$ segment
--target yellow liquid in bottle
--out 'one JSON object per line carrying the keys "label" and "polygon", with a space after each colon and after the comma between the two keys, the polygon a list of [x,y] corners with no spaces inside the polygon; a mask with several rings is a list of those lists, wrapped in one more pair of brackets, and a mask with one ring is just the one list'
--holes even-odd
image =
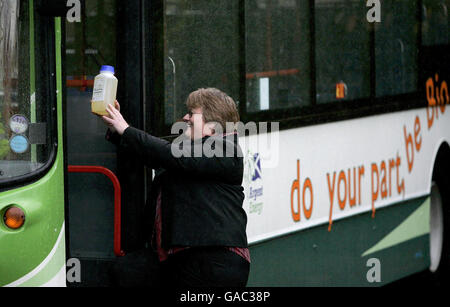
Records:
{"label": "yellow liquid in bottle", "polygon": [[103,115],[107,116],[106,105],[110,104],[114,106],[114,102],[116,99],[117,88],[118,82],[117,78],[111,73],[107,72],[102,72],[95,77],[94,84],[93,94],[91,102],[91,110],[93,114]]}

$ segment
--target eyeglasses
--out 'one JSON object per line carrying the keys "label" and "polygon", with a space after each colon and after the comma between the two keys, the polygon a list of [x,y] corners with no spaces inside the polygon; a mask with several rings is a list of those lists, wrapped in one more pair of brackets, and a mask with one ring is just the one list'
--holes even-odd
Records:
{"label": "eyeglasses", "polygon": [[189,119],[190,118],[195,114],[203,114],[201,113],[197,113],[193,112],[190,110],[186,113],[189,115]]}

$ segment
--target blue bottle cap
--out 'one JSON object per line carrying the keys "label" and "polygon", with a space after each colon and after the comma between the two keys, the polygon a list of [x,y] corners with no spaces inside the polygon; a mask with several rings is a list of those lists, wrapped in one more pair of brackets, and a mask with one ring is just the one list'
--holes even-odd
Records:
{"label": "blue bottle cap", "polygon": [[114,68],[113,66],[106,65],[102,65],[100,71],[101,72],[105,71],[110,72],[114,74],[115,73]]}

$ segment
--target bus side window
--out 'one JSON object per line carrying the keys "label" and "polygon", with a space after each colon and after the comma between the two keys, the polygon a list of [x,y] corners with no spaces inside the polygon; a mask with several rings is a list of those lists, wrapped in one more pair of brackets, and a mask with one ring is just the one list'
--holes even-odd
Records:
{"label": "bus side window", "polygon": [[[366,10],[365,1],[321,1],[315,0],[315,39],[316,77],[317,103],[326,103],[341,100],[365,98],[370,97],[370,47],[369,24],[366,19]],[[343,92],[338,89],[345,88]]]}
{"label": "bus side window", "polygon": [[309,12],[308,1],[298,0],[263,1],[245,1],[246,78],[247,98],[247,112],[255,112],[267,110],[282,109],[310,105],[310,70],[309,51],[310,47],[309,36]]}
{"label": "bus side window", "polygon": [[376,97],[406,93],[415,91],[417,86],[417,38],[418,22],[416,18],[417,5],[415,0],[400,1],[390,0],[385,0],[381,7],[381,22],[375,24],[375,52],[376,74]]}
{"label": "bus side window", "polygon": [[239,99],[239,0],[192,0],[188,1],[164,0],[164,81],[165,85],[164,100],[164,124],[169,126],[184,116],[187,112],[185,102],[190,92],[205,87],[215,87],[224,91],[238,103]]}
{"label": "bus side window", "polygon": [[449,14],[450,4],[450,0],[423,0],[422,9],[422,44],[426,46],[439,45],[444,45],[450,43],[450,19]]}

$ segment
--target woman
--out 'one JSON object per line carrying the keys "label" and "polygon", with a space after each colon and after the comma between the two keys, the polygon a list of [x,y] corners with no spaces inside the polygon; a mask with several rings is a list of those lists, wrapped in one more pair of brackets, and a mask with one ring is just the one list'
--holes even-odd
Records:
{"label": "woman", "polygon": [[218,89],[208,88],[192,92],[186,102],[188,113],[183,117],[186,127],[184,134],[188,141],[170,143],[129,126],[120,113],[120,108],[117,102],[115,108],[108,106],[109,117],[103,116],[105,122],[116,135],[121,135],[119,145],[127,147],[147,166],[155,170],[155,177],[152,184],[151,203],[155,219],[151,233],[151,244],[154,248],[162,265],[165,284],[172,286],[221,286],[234,287],[245,286],[248,278],[250,257],[247,247],[246,227],[247,217],[242,207],[244,198],[242,183],[243,175],[243,160],[234,126],[226,123],[235,124],[240,120],[234,100]]}

